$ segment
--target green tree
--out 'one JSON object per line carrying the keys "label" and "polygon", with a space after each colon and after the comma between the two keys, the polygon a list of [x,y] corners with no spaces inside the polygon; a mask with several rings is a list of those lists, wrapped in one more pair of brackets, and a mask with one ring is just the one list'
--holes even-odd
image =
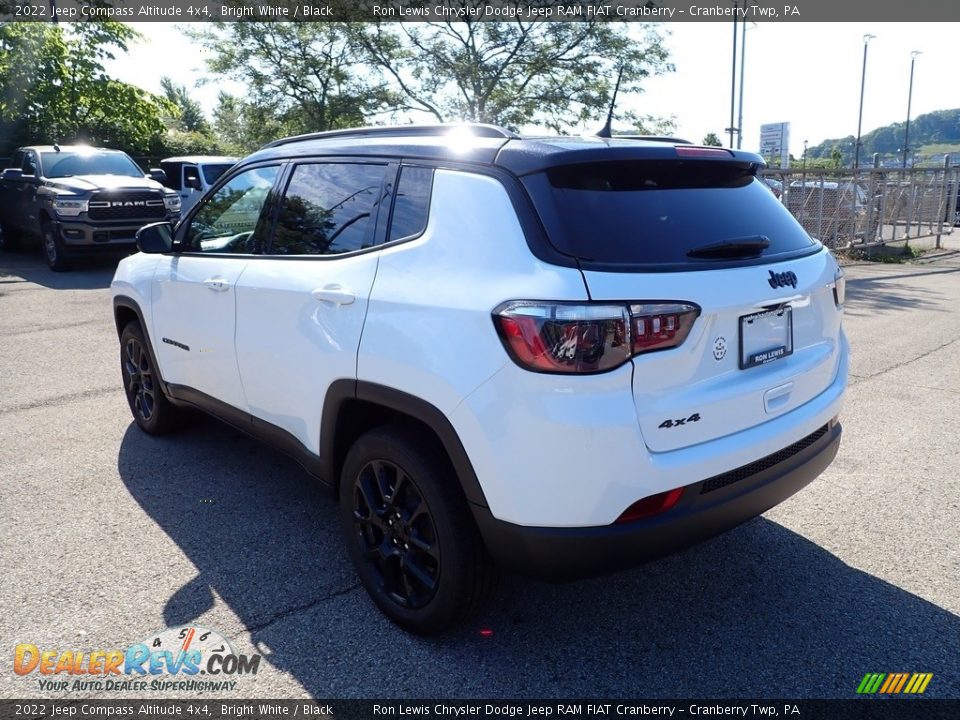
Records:
{"label": "green tree", "polygon": [[229,154],[244,155],[268,142],[292,133],[303,132],[305,128],[295,129],[282,118],[278,118],[272,108],[254,104],[247,100],[238,98],[221,91],[218,97],[218,104],[213,113],[213,131],[220,144],[224,146]]}
{"label": "green tree", "polygon": [[188,33],[212,52],[208,67],[212,73],[242,80],[249,90],[245,100],[223,108],[221,113],[236,112],[251,120],[259,115],[276,134],[292,134],[361,125],[391,105],[393,97],[384,84],[377,81],[363,65],[363,56],[357,33],[346,23],[231,22],[210,24]]}
{"label": "green tree", "polygon": [[44,23],[0,23],[0,154],[7,154],[12,147],[27,142],[66,142],[81,141],[141,152],[165,131],[161,118],[169,109],[165,101],[137,87],[115,80],[107,75],[103,64],[128,48],[127,44],[139,35],[129,27],[114,21],[96,22],[92,21],[61,26]]}
{"label": "green tree", "polygon": [[712,132],[708,132],[704,137],[702,141],[703,146],[707,146],[722,147],[722,143],[719,137],[716,133]]}
{"label": "green tree", "polygon": [[210,128],[199,103],[190,96],[185,86],[175,84],[169,77],[163,76],[161,80],[161,88],[164,96],[179,112],[174,125],[176,129],[187,132],[204,133],[209,132]]}
{"label": "green tree", "polygon": [[[462,120],[495,123],[514,129],[535,123],[558,131],[591,122],[599,122],[606,116],[619,68],[624,68],[619,97],[640,93],[645,78],[672,70],[667,51],[655,26],[634,27],[632,33],[623,24],[600,22],[486,22],[464,21],[440,23],[370,23],[354,26],[370,62],[403,98],[396,106],[397,111],[420,111],[441,122]],[[620,111],[616,117],[639,126],[646,120],[629,111]]]}
{"label": "green tree", "polygon": [[835,145],[831,152],[831,160],[835,168],[841,167],[843,160],[843,154],[841,149],[839,145]]}

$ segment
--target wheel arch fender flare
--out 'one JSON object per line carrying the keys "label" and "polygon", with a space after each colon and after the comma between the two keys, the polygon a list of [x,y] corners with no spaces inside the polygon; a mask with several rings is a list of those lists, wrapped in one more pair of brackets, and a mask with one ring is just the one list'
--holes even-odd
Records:
{"label": "wheel arch fender flare", "polygon": [[124,327],[133,319],[137,321],[144,336],[151,363],[160,373],[162,389],[169,399],[169,394],[162,379],[162,369],[157,361],[157,357],[147,324],[146,324],[142,310],[136,300],[126,295],[118,295],[113,297],[113,310],[118,340],[122,335]]}
{"label": "wheel arch fender flare", "polygon": [[420,423],[433,433],[446,453],[455,471],[464,494],[470,504],[486,508],[488,504],[473,466],[454,427],[444,413],[427,401],[394,388],[366,381],[343,379],[332,382],[325,397],[321,420],[320,454],[323,477],[337,486],[340,472],[350,443],[354,438],[351,432],[341,421],[348,412],[353,402],[398,416],[406,416]]}

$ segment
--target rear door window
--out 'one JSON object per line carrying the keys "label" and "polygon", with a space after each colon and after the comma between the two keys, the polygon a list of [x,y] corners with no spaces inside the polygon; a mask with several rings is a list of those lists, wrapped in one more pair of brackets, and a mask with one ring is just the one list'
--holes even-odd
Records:
{"label": "rear door window", "polygon": [[386,165],[350,163],[312,163],[295,166],[282,202],[269,253],[275,255],[337,255],[362,249],[373,245],[377,211],[385,190]]}
{"label": "rear door window", "polygon": [[603,265],[649,266],[653,269],[697,269],[718,262],[689,256],[690,251],[717,243],[762,238],[770,242],[761,255],[765,258],[815,249],[815,243],[750,168],[749,164],[708,161],[645,160],[578,164],[558,167],[523,178],[554,246],[563,253]]}

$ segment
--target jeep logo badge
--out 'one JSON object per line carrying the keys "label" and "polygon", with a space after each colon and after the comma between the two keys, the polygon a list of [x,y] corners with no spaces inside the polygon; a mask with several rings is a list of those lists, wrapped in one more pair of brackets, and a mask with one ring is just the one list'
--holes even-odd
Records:
{"label": "jeep logo badge", "polygon": [[796,289],[797,281],[797,277],[794,272],[790,271],[782,273],[776,273],[771,270],[769,273],[770,276],[768,280],[771,287],[775,289],[779,287],[784,287],[788,285]]}

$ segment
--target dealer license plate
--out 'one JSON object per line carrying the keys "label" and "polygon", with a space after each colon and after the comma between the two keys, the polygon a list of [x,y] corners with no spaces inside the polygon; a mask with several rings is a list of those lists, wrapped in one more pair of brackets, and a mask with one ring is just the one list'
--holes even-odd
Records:
{"label": "dealer license plate", "polygon": [[790,355],[793,351],[792,308],[788,306],[740,317],[740,369],[746,369],[772,362]]}

